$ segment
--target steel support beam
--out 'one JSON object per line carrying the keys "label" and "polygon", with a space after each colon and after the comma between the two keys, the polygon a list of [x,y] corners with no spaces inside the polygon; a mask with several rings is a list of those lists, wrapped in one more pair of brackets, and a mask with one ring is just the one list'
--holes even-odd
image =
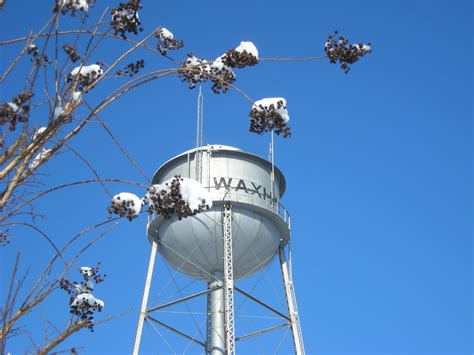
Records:
{"label": "steel support beam", "polygon": [[235,354],[235,339],[234,316],[234,301],[233,268],[232,239],[232,212],[230,203],[224,204],[223,221],[224,253],[224,276],[223,280],[224,288],[224,302],[225,326],[226,354],[233,355]]}
{"label": "steel support beam", "polygon": [[191,341],[204,347],[206,346],[206,344],[185,333],[184,333],[173,327],[168,325],[165,323],[160,321],[153,317],[149,316],[147,316],[147,319],[156,323],[173,332]]}
{"label": "steel support beam", "polygon": [[146,277],[141,307],[139,317],[136,336],[133,351],[133,355],[138,355],[141,339],[144,322],[145,318],[147,314],[146,309],[147,307],[150,288],[156,256],[157,250],[157,241],[153,240],[151,248],[150,258]]}
{"label": "steel support beam", "polygon": [[304,355],[305,353],[301,329],[297,308],[296,299],[292,281],[291,276],[289,273],[283,243],[280,244],[279,253],[282,276],[285,292],[290,320],[294,346],[295,352],[296,355]]}

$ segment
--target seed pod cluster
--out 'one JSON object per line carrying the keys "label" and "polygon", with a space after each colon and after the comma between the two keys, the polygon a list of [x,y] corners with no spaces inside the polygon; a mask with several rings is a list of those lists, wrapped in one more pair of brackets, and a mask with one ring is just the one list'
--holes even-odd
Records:
{"label": "seed pod cluster", "polygon": [[119,76],[129,76],[131,77],[136,74],[140,71],[140,69],[144,68],[145,64],[145,63],[144,59],[140,59],[134,63],[133,62],[128,64],[121,70],[117,70],[116,73]]}
{"label": "seed pod cluster", "polygon": [[170,31],[165,28],[161,28],[156,31],[155,37],[158,39],[157,49],[162,55],[166,55],[168,50],[177,50],[183,48],[184,44],[183,40],[178,40],[174,39],[174,35]]}
{"label": "seed pod cluster", "polygon": [[291,137],[291,129],[287,126],[288,120],[282,116],[282,112],[286,111],[285,101],[279,100],[275,103],[271,103],[267,105],[256,103],[250,112],[250,126],[249,131],[254,133],[261,134],[273,130],[278,135],[283,134],[283,138]]}
{"label": "seed pod cluster", "polygon": [[361,58],[372,51],[370,42],[367,44],[357,43],[359,44],[349,44],[349,40],[342,36],[338,36],[338,31],[335,31],[335,36],[329,35],[324,48],[326,54],[329,59],[330,63],[334,64],[339,63],[342,70],[347,74],[350,70],[350,65],[356,62]]}
{"label": "seed pod cluster", "polygon": [[77,54],[77,49],[75,46],[63,45],[63,49],[66,54],[73,63],[74,63],[82,58]]}
{"label": "seed pod cluster", "polygon": [[81,282],[72,281],[62,278],[59,283],[60,288],[67,292],[71,298],[69,300],[70,306],[69,310],[71,314],[78,317],[82,321],[88,321],[88,329],[93,332],[94,312],[103,310],[104,302],[93,295],[92,292],[94,288],[94,283],[98,284],[104,281],[106,274],[100,274],[99,269],[100,263],[95,267],[81,267],[79,270],[83,278]]}
{"label": "seed pod cluster", "polygon": [[111,205],[107,209],[109,215],[115,214],[121,217],[126,217],[130,221],[135,218],[139,216],[142,208],[142,203],[141,199],[137,196],[130,193],[123,192],[114,196],[111,201]]}
{"label": "seed pod cluster", "polygon": [[247,66],[253,66],[258,64],[258,58],[244,50],[245,51],[238,51],[234,49],[229,49],[222,58],[222,62],[226,65],[232,68],[237,68],[241,69]]}
{"label": "seed pod cluster", "polygon": [[192,216],[209,209],[209,203],[207,203],[205,199],[201,199],[195,209],[191,209],[189,202],[184,200],[181,191],[181,184],[184,180],[180,175],[176,175],[174,178],[162,185],[156,185],[151,187],[144,199],[144,203],[148,205],[148,214],[156,213],[163,216],[166,219],[171,218],[175,213],[179,220]]}
{"label": "seed pod cluster", "polygon": [[2,127],[6,124],[8,124],[11,131],[15,130],[18,122],[25,123],[28,119],[28,115],[30,110],[29,101],[33,96],[33,92],[22,92],[15,97],[9,102],[0,104],[0,124]]}
{"label": "seed pod cluster", "polygon": [[66,82],[70,83],[77,79],[76,90],[80,91],[84,91],[86,87],[87,87],[91,84],[97,79],[102,76],[103,70],[99,64],[93,64],[88,66],[80,66],[73,69],[67,77]]}
{"label": "seed pod cluster", "polygon": [[144,29],[141,26],[141,22],[139,18],[138,12],[142,7],[140,0],[132,0],[126,3],[120,3],[118,7],[111,9],[111,15],[112,19],[110,23],[115,35],[118,35],[124,39],[126,39],[126,33],[132,33],[136,35]]}
{"label": "seed pod cluster", "polygon": [[187,82],[190,89],[194,89],[197,83],[205,82],[209,77],[210,68],[207,61],[196,57],[190,52],[186,61],[181,65],[184,70],[179,73],[182,82]]}

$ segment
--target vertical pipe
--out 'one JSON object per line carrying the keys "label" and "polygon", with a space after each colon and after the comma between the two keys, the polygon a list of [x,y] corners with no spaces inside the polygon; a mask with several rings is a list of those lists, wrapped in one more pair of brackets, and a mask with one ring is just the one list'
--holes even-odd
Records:
{"label": "vertical pipe", "polygon": [[151,250],[149,264],[145,284],[142,301],[139,317],[134,347],[133,351],[133,355],[138,355],[141,339],[142,332],[145,318],[147,314],[146,311],[152,277],[157,250],[157,244],[156,240],[153,240]]}
{"label": "vertical pipe", "polygon": [[225,347],[225,330],[224,307],[224,291],[222,287],[222,274],[217,275],[219,280],[210,282],[208,287],[213,288],[217,286],[221,287],[208,294],[209,312],[207,316],[209,321],[207,331],[207,338],[208,340],[206,352],[211,355],[222,355],[226,354]]}

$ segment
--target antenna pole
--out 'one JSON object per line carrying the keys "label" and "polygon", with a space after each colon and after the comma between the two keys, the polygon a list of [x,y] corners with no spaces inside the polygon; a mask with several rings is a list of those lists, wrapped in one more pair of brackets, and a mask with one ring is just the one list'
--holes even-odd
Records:
{"label": "antenna pole", "polygon": [[196,149],[195,156],[196,176],[196,180],[202,183],[202,147],[203,141],[202,143],[203,137],[203,96],[201,87],[200,85],[199,89],[196,122]]}

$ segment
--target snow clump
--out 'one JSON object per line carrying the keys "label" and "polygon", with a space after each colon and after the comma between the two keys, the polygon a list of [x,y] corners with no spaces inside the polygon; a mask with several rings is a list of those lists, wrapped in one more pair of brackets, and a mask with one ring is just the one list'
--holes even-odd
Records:
{"label": "snow clump", "polygon": [[42,162],[50,157],[51,153],[51,149],[43,148],[41,150],[28,165],[29,170],[33,170],[37,168]]}
{"label": "snow clump", "polygon": [[195,215],[212,207],[212,200],[208,191],[197,181],[176,175],[162,184],[156,184],[151,187],[143,200],[148,206],[148,213],[156,213],[163,216],[165,219],[169,219],[174,213],[180,219]]}
{"label": "snow clump", "polygon": [[70,298],[69,305],[70,309],[70,313],[78,317],[82,321],[89,321],[88,328],[93,332],[94,318],[94,312],[97,311],[101,312],[105,304],[103,300],[95,297],[92,293],[94,289],[94,284],[92,283],[98,284],[104,281],[105,276],[99,273],[99,264],[94,268],[85,266],[78,269],[84,279],[79,283],[70,281],[66,279],[61,279],[59,283],[61,289],[65,290],[69,294]]}
{"label": "snow clump", "polygon": [[103,70],[99,64],[93,64],[88,66],[79,66],[73,69],[68,76],[66,81],[69,83],[77,78],[77,86],[79,90],[81,90],[88,86],[92,83],[97,79],[103,75]]}
{"label": "snow clump", "polygon": [[114,31],[114,35],[120,35],[124,39],[126,39],[126,33],[132,33],[136,35],[143,30],[140,19],[139,20],[138,10],[142,8],[141,2],[136,0],[132,0],[126,3],[120,3],[118,7],[112,9],[111,14],[112,19],[110,25]]}
{"label": "snow clump", "polygon": [[87,15],[89,8],[90,5],[94,5],[92,0],[57,0],[53,11],[55,12],[55,13],[60,11],[63,15],[70,11],[73,16],[79,11],[83,12]]}
{"label": "snow clump", "polygon": [[228,86],[234,82],[236,78],[236,76],[231,67],[225,63],[226,54],[224,54],[216,59],[210,66],[211,78],[213,85],[211,89],[214,93],[219,94],[220,92],[225,93],[228,91]]}
{"label": "snow clump", "polygon": [[291,130],[287,125],[289,121],[289,117],[285,98],[265,98],[255,102],[250,113],[250,131],[259,134],[269,131],[274,130],[277,135],[284,133],[283,136],[285,138],[291,135]]}
{"label": "snow clump", "polygon": [[111,201],[111,204],[108,209],[109,214],[115,214],[121,217],[127,217],[130,221],[134,218],[138,217],[141,211],[142,207],[142,202],[140,198],[134,194],[125,192],[123,192],[114,196]]}
{"label": "snow clump", "polygon": [[181,40],[176,40],[173,33],[166,28],[162,27],[162,28],[158,29],[155,36],[158,40],[157,49],[162,55],[166,55],[168,50],[176,50],[184,47],[184,42]]}
{"label": "snow clump", "polygon": [[32,140],[36,140],[40,134],[41,135],[45,130],[46,132],[47,127],[41,126],[43,127],[40,127],[35,130],[34,131],[32,135]]}
{"label": "snow clump", "polygon": [[223,62],[228,66],[232,68],[243,68],[247,66],[252,66],[258,64],[258,51],[256,47],[253,42],[242,41],[240,45],[234,49],[229,49],[223,57]]}

